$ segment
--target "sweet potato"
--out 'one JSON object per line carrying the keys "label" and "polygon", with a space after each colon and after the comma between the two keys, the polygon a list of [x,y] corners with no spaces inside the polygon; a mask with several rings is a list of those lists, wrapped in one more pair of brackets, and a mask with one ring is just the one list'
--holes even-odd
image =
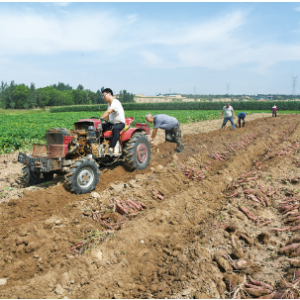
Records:
{"label": "sweet potato", "polygon": [[285,231],[290,230],[290,227],[287,227],[283,228],[271,228],[270,231],[276,231],[281,232]]}
{"label": "sweet potato", "polygon": [[243,192],[246,194],[251,194],[255,191],[251,190],[244,190]]}
{"label": "sweet potato", "polygon": [[159,199],[163,200],[164,198],[162,193],[158,191],[154,188],[153,189],[153,190],[156,194]]}
{"label": "sweet potato", "polygon": [[126,214],[128,214],[128,212],[118,201],[116,204],[116,209],[121,215]]}
{"label": "sweet potato", "polygon": [[233,194],[227,197],[229,198],[237,196],[239,193],[238,191]]}
{"label": "sweet potato", "polygon": [[256,173],[256,171],[250,171],[250,172],[242,174],[241,177],[247,177],[248,176]]}
{"label": "sweet potato", "polygon": [[264,198],[264,200],[266,204],[266,206],[270,206],[271,204],[268,198]]}
{"label": "sweet potato", "polygon": [[258,227],[262,227],[273,222],[274,221],[269,220],[271,221],[266,221],[258,224]]}
{"label": "sweet potato", "polygon": [[292,227],[291,226],[290,231],[296,231],[300,230],[300,224],[299,226]]}
{"label": "sweet potato", "polygon": [[292,205],[287,207],[282,213],[283,214],[284,214],[294,209],[298,206],[300,205],[298,204],[294,204]]}
{"label": "sweet potato", "polygon": [[284,253],[288,255],[291,252],[296,250],[300,245],[300,243],[296,243],[280,248],[278,252],[281,254]]}
{"label": "sweet potato", "polygon": [[129,200],[127,200],[125,201],[128,206],[132,209],[137,212],[138,210],[136,206],[129,202]]}
{"label": "sweet potato", "polygon": [[266,287],[271,290],[274,290],[274,288],[270,285],[263,282],[257,281],[252,278],[253,277],[248,276],[249,279],[251,283],[258,286],[262,286]]}
{"label": "sweet potato", "polygon": [[253,195],[247,195],[249,199],[250,199],[261,204],[263,204]]}
{"label": "sweet potato", "polygon": [[247,178],[247,180],[245,182],[251,181],[259,178],[257,177],[259,176],[254,176],[256,177]]}
{"label": "sweet potato", "polygon": [[139,204],[142,208],[147,209],[147,207],[144,203],[140,202],[137,202],[137,204]]}
{"label": "sweet potato", "polygon": [[245,286],[249,288],[253,288],[257,289],[258,288],[262,289],[262,287],[259,287],[256,285],[245,283]]}
{"label": "sweet potato", "polygon": [[250,219],[254,221],[258,221],[258,218],[249,211],[246,207],[242,206],[240,206],[239,209],[240,210]]}
{"label": "sweet potato", "polygon": [[141,209],[140,205],[139,205],[135,202],[131,200],[127,200],[127,202],[133,206],[136,210],[141,210],[140,207]]}
{"label": "sweet potato", "polygon": [[263,206],[266,206],[266,203],[263,198],[261,198],[257,196],[255,197],[260,201]]}
{"label": "sweet potato", "polygon": [[265,194],[266,194],[266,192],[262,186],[260,185],[258,185],[259,189]]}
{"label": "sweet potato", "polygon": [[297,208],[293,210],[286,213],[285,216],[294,215],[298,213],[298,209]]}
{"label": "sweet potato", "polygon": [[281,211],[284,211],[292,207],[290,206],[292,205],[284,205],[286,206],[282,206],[278,209]]}

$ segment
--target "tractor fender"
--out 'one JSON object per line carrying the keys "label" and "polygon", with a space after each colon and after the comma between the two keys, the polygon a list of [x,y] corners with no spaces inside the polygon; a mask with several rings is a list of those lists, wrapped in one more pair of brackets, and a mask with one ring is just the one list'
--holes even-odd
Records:
{"label": "tractor fender", "polygon": [[121,141],[122,143],[130,139],[132,135],[136,132],[141,132],[145,134],[147,134],[145,130],[137,128],[130,128],[130,129],[126,131],[121,134]]}

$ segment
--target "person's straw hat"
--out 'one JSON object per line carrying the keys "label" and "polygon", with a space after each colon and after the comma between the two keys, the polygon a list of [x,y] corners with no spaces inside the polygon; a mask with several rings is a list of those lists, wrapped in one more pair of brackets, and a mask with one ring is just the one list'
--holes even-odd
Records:
{"label": "person's straw hat", "polygon": [[277,108],[275,104],[272,108]]}

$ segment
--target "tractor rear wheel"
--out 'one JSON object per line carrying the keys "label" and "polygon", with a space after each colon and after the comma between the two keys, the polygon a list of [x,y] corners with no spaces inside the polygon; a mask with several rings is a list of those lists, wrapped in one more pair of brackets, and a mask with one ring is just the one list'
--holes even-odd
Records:
{"label": "tractor rear wheel", "polygon": [[129,141],[127,142],[125,147],[123,151],[124,153],[124,162],[126,166],[130,169],[144,170],[144,169],[148,167],[150,159],[151,152],[151,148],[149,139],[142,133],[138,132],[133,134]]}
{"label": "tractor rear wheel", "polygon": [[71,167],[70,165],[70,171],[66,176],[65,174],[66,184],[67,188],[77,194],[83,194],[88,193],[94,190],[99,180],[100,173],[98,165],[93,159],[84,157],[75,161]]}

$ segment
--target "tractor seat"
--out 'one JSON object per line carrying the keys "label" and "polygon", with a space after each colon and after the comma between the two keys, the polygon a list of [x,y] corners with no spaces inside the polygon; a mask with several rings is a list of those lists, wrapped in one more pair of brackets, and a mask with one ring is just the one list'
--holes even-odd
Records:
{"label": "tractor seat", "polygon": [[[125,128],[119,133],[121,134],[126,131],[130,128],[130,124],[134,121],[135,118],[133,117],[129,117],[131,118],[125,118]],[[107,138],[111,138],[112,136],[112,130],[110,130],[105,132],[104,133],[104,137]]]}

